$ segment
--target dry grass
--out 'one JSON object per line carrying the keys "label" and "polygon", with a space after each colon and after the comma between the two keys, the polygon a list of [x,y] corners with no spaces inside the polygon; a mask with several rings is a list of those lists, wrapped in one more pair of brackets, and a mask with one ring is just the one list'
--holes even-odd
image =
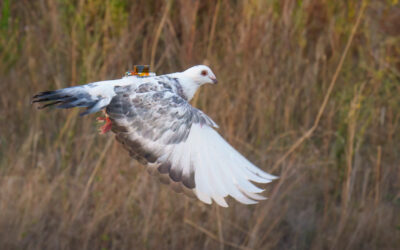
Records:
{"label": "dry grass", "polygon": [[[344,53],[362,6],[361,1],[295,0],[205,1],[177,1],[69,0],[17,1],[1,0],[0,35],[0,249],[321,249],[400,249],[400,83],[400,7],[397,0],[380,0],[368,1],[347,53]],[[266,186],[266,194],[270,199],[254,206],[246,206],[230,201],[230,208],[224,209],[205,205],[175,193],[155,180],[115,142],[112,135],[98,136],[96,130],[95,116],[77,118],[77,112],[60,110],[38,111],[30,105],[30,98],[35,92],[104,79],[118,78],[133,65],[151,63],[158,74],[181,70],[193,64],[208,63],[216,74],[221,85],[203,87],[192,103],[212,117],[220,126],[220,133],[246,156],[263,169],[281,176],[280,180]],[[295,143],[306,134],[305,140]]]}

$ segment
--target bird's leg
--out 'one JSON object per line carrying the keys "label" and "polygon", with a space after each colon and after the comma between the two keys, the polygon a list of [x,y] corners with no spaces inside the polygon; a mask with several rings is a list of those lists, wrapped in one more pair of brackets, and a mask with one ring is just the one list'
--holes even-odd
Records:
{"label": "bird's leg", "polygon": [[102,116],[96,118],[97,121],[100,122],[105,122],[105,124],[101,127],[99,129],[99,134],[104,134],[108,132],[111,128],[112,123],[107,114],[104,113],[104,117],[100,117]]}

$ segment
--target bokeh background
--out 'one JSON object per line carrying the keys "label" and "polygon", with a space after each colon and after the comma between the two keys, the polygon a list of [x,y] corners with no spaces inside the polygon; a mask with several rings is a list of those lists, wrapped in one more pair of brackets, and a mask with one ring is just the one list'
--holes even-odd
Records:
{"label": "bokeh background", "polygon": [[[244,1],[212,0],[136,1],[114,0],[1,0],[0,8],[0,249],[355,249],[400,249],[400,5],[398,0],[350,0],[346,1],[314,0],[254,0]],[[180,71],[201,62],[210,65],[220,82],[217,86],[203,86],[191,103],[209,114],[220,126],[219,132],[242,153],[264,170],[280,176],[279,180],[264,186],[269,199],[257,205],[245,206],[231,200],[227,209],[206,205],[176,193],[147,174],[143,166],[131,159],[110,133],[102,136],[97,134],[96,115],[78,118],[78,110],[38,110],[30,104],[31,96],[39,91],[49,90],[101,80],[119,78],[136,64],[150,64],[157,74]]]}

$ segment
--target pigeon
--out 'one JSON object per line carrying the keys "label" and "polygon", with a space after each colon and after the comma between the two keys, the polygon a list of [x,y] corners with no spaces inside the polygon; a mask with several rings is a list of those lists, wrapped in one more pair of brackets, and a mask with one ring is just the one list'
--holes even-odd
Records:
{"label": "pigeon", "polygon": [[112,131],[115,135],[116,140],[129,152],[130,156],[146,166],[151,174],[158,175],[161,181],[170,184],[174,190],[195,197],[207,204],[214,202],[223,207],[229,207],[225,199],[230,196],[239,202],[245,204],[254,204],[267,198],[259,194],[265,190],[259,187],[253,183],[268,183],[278,177],[265,172],[253,164],[232,147],[229,143],[222,138],[216,130],[217,124],[208,116],[200,110],[192,106],[189,102],[199,87],[204,84],[217,84],[216,76],[208,66],[198,65],[181,72],[157,76],[153,75],[141,76],[129,74],[120,79],[102,81],[51,91],[46,91],[33,96],[32,103],[44,103],[39,108],[53,106],[63,109],[78,107],[86,108],[80,115],[87,115],[103,110],[106,114],[106,124],[102,132]]}

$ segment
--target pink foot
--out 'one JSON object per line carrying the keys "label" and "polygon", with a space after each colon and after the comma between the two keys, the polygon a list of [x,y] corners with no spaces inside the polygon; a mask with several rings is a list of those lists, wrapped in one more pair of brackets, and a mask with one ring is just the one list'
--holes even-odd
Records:
{"label": "pink foot", "polygon": [[95,119],[99,122],[105,122],[105,124],[101,127],[99,129],[99,134],[104,134],[108,132],[110,129],[111,131],[111,125],[112,125],[111,121],[107,115],[104,116],[106,117],[98,117]]}

